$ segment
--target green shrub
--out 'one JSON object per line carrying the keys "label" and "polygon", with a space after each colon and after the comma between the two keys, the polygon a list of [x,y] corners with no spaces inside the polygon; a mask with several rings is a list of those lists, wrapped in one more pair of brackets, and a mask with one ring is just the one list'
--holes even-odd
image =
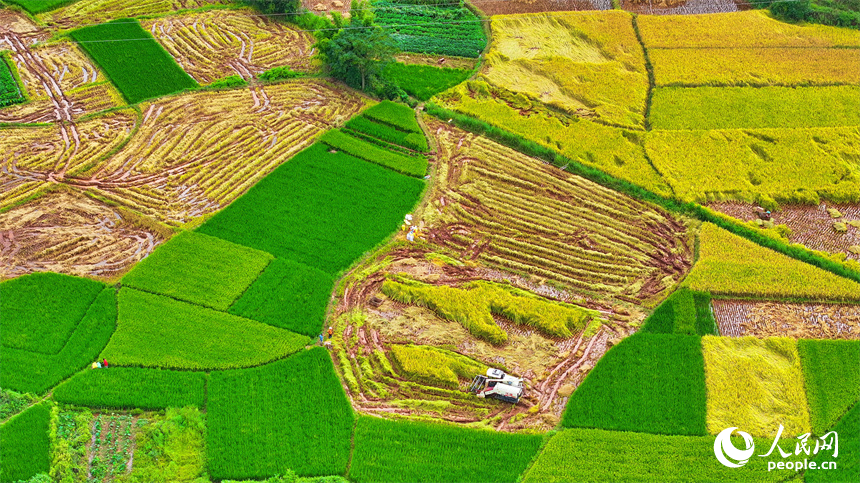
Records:
{"label": "green shrub", "polygon": [[395,63],[391,63],[384,69],[384,74],[390,81],[394,82],[410,95],[420,100],[426,101],[436,94],[444,91],[464,81],[471,75],[471,71],[462,69],[439,68],[427,65]]}
{"label": "green shrub", "polygon": [[0,389],[0,420],[4,420],[11,416],[20,412],[26,408],[38,399],[35,395],[27,393],[23,394],[4,388]]}
{"label": "green shrub", "polygon": [[63,403],[100,408],[135,409],[161,409],[169,407],[198,406],[202,408],[205,404],[205,394],[206,374],[197,372],[175,371],[158,369],[111,367],[107,369],[89,370],[79,374],[59,385],[53,392],[54,400]]}
{"label": "green shrub", "polygon": [[704,361],[699,337],[680,335],[642,333],[630,336],[605,354],[573,394],[568,402],[562,421],[563,427],[582,427],[666,434],[705,435],[706,406]]}
{"label": "green shrub", "polygon": [[320,333],[334,282],[330,274],[294,261],[275,259],[260,276],[230,308],[230,313],[313,337]]}
{"label": "green shrub", "polygon": [[31,407],[10,419],[0,427],[0,482],[13,482],[19,480],[25,480],[39,473],[48,473],[50,465],[50,450],[49,427],[51,416],[51,403],[46,401]]}
{"label": "green shrub", "polygon": [[169,53],[145,30],[141,27],[137,20],[126,18],[73,31],[69,34],[81,47],[103,70],[129,103],[134,104],[144,100],[198,87],[197,82],[184,72]]}
{"label": "green shrub", "polygon": [[47,272],[30,274],[0,283],[0,311],[3,315],[0,333],[0,340],[5,348],[21,349],[44,354],[56,354],[63,348],[76,326],[100,292],[105,288],[104,284],[87,279]]}
{"label": "green shrub", "polygon": [[263,478],[292,470],[303,476],[344,474],[349,460],[353,420],[353,412],[333,367],[330,356],[324,348],[314,348],[283,360],[257,368],[215,372],[211,374],[207,410],[207,435],[208,468],[212,479],[240,479]]}
{"label": "green shrub", "polygon": [[797,342],[798,350],[802,363],[813,433],[819,436],[830,430],[839,418],[843,416],[848,409],[860,401],[860,341],[836,340],[812,340],[802,339]]}
{"label": "green shrub", "polygon": [[162,245],[133,268],[122,280],[124,285],[225,311],[259,276],[274,257],[267,253],[196,232],[183,232]]}
{"label": "green shrub", "polygon": [[319,140],[335,149],[341,150],[353,156],[391,169],[397,172],[417,177],[425,176],[428,164],[427,159],[422,156],[410,156],[398,154],[349,135],[338,129],[327,131]]}
{"label": "green shrub", "polygon": [[358,116],[349,121],[345,126],[348,129],[362,133],[392,144],[419,151],[428,151],[428,146],[427,141],[422,133],[408,132],[399,130],[389,125],[380,123],[363,116]]}
{"label": "green shrub", "polygon": [[238,75],[234,75],[219,79],[214,81],[205,87],[209,89],[228,89],[230,88],[247,86],[248,82]]}
{"label": "green shrub", "polygon": [[443,483],[478,482],[487,483],[515,481],[538,451],[542,442],[542,436],[498,432],[490,430],[469,429],[448,424],[388,420],[370,416],[359,416],[355,433],[355,448],[348,478],[358,483],[406,483],[410,482]]}
{"label": "green shrub", "polygon": [[258,78],[265,81],[274,81],[288,79],[297,77],[301,75],[301,73],[293,71],[289,66],[282,66],[270,69],[258,75]]}
{"label": "green shrub", "polygon": [[58,383],[91,363],[107,343],[116,326],[116,305],[115,288],[109,287],[101,291],[78,324],[60,352],[54,355],[36,354],[24,350],[5,348],[0,352],[0,387],[11,389],[20,392],[30,392],[36,394],[42,394]]}
{"label": "green shrub", "polygon": [[91,428],[93,417],[92,413],[87,410],[82,411],[68,410],[61,411],[56,405],[52,410],[52,414],[49,432],[52,450],[50,475],[54,479],[49,481],[63,483],[87,483],[87,473],[89,469],[88,448],[93,436]]}
{"label": "green shrub", "polygon": [[205,449],[205,426],[203,414],[195,407],[186,407],[182,408],[169,408],[163,416],[157,416],[139,430],[136,436],[136,445],[133,469],[128,479],[130,483],[175,482],[191,482],[205,475],[206,454]]}
{"label": "green shrub", "polygon": [[258,322],[161,296],[124,288],[119,293],[119,319],[116,332],[102,353],[109,363],[121,366],[137,366],[176,369],[221,369],[252,366],[278,359],[301,349],[311,341],[307,337]]}
{"label": "green shrub", "polygon": [[197,231],[268,252],[280,258],[291,259],[331,274],[337,273],[398,228],[407,212],[412,209],[424,188],[424,181],[402,175],[343,153],[332,154],[324,144],[317,143],[297,155],[260,181],[245,194],[200,227]]}

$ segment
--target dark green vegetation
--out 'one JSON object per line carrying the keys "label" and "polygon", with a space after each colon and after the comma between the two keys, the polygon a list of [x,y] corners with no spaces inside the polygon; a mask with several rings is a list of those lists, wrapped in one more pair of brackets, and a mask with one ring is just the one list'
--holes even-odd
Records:
{"label": "dark green vegetation", "polygon": [[124,285],[225,311],[261,273],[273,258],[270,254],[195,232],[183,232],[159,247],[124,277],[122,281]]}
{"label": "dark green vegetation", "polygon": [[141,428],[136,437],[136,447],[134,455],[133,470],[128,481],[133,483],[172,482],[189,482],[204,475],[205,461],[205,426],[204,417],[198,409],[193,407],[169,408],[164,415],[158,415]]}
{"label": "dark green vegetation", "polygon": [[375,142],[379,142],[383,145],[391,144],[419,151],[428,151],[428,145],[425,137],[421,133],[402,131],[392,126],[380,123],[363,116],[358,116],[349,121],[345,127],[345,132],[355,135],[356,132],[360,135],[370,136]]}
{"label": "dark green vegetation", "polygon": [[446,90],[466,80],[472,73],[468,70],[441,68],[426,65],[395,63],[391,63],[385,68],[384,73],[387,78],[396,84],[411,96],[423,101],[430,99],[433,95]]}
{"label": "dark green vegetation", "polygon": [[448,483],[471,482],[493,483],[512,482],[523,472],[541,446],[543,436],[505,433],[488,430],[467,429],[447,424],[400,421],[394,421],[368,416],[360,416],[357,422],[353,456],[349,478],[358,483],[398,483],[419,482]]}
{"label": "dark green vegetation", "polygon": [[321,142],[357,158],[372,162],[401,173],[421,178],[426,173],[428,164],[427,159],[422,156],[411,156],[397,153],[377,146],[361,139],[348,135],[336,128],[327,132],[320,138]]}
{"label": "dark green vegetation", "polygon": [[120,19],[114,21],[73,31],[69,34],[100,67],[116,86],[128,102],[133,104],[144,100],[198,87],[196,81],[183,71],[171,56],[135,19]]}
{"label": "dark green vegetation", "polygon": [[[49,436],[51,443],[51,478],[47,482],[75,483],[84,481],[83,476],[87,474],[89,466],[89,457],[87,448],[93,440],[93,414],[87,410],[82,411],[69,409],[64,411],[56,406],[52,412]],[[93,460],[98,461],[94,455]],[[32,481],[27,483],[37,483]]]}
{"label": "dark green vegetation", "polygon": [[[58,383],[86,366],[94,360],[107,343],[116,326],[116,305],[114,288],[108,287],[101,291],[90,306],[60,351],[53,355],[38,354],[21,349],[4,348],[0,353],[0,387],[20,392],[43,393]],[[45,298],[32,301],[37,304],[45,302]]]}
{"label": "dark green vegetation", "polygon": [[706,404],[704,363],[700,338],[692,336],[660,334],[637,334],[626,339],[606,353],[573,394],[568,402],[561,424],[566,427],[583,427],[665,434],[706,435]]}
{"label": "dark green vegetation", "polygon": [[212,373],[210,377],[207,423],[208,468],[212,479],[262,478],[292,470],[304,476],[344,474],[349,458],[353,419],[352,409],[336,375],[329,354],[325,349],[314,348],[277,362],[256,368]]}
{"label": "dark green vegetation", "polygon": [[248,82],[238,75],[234,75],[219,79],[214,81],[206,86],[206,88],[211,89],[226,89],[238,87],[243,87],[248,85]]}
{"label": "dark green vegetation", "polygon": [[810,460],[819,464],[826,461],[837,461],[837,468],[833,469],[818,471],[807,470],[804,480],[808,483],[860,482],[860,404],[855,404],[853,408],[839,420],[838,424],[833,429],[838,436],[839,450],[839,457],[833,458],[833,451],[822,450]]}
{"label": "dark green vegetation", "polygon": [[262,80],[271,82],[274,81],[288,79],[297,77],[302,74],[294,71],[288,66],[282,66],[270,69],[258,75],[257,77]]}
{"label": "dark green vegetation", "polygon": [[800,339],[798,343],[798,350],[802,362],[813,433],[820,436],[832,428],[835,423],[852,406],[856,405],[860,399],[860,341],[836,340],[816,340]]}
{"label": "dark green vegetation", "polygon": [[366,110],[362,114],[363,116],[380,123],[387,124],[402,131],[418,133],[422,132],[417,120],[415,112],[406,106],[389,101],[384,101]]}
{"label": "dark green vegetation", "polygon": [[6,389],[0,389],[0,420],[4,420],[9,417],[20,412],[37,400],[37,397],[31,394],[23,394]]}
{"label": "dark green vegetation", "polygon": [[320,333],[334,281],[330,275],[317,269],[289,260],[275,259],[230,309],[230,313],[313,337]]}
{"label": "dark green vegetation", "polygon": [[802,0],[787,2],[782,2],[774,0],[755,0],[755,5],[761,7],[769,6],[770,11],[776,18],[791,22],[806,22],[860,29],[860,3],[856,0]]}
{"label": "dark green vegetation", "polygon": [[25,480],[39,473],[47,473],[50,465],[50,451],[49,428],[51,413],[51,403],[46,401],[31,407],[10,419],[0,427],[0,481],[5,483],[20,480]]}
{"label": "dark green vegetation", "polygon": [[160,409],[170,407],[192,406],[203,407],[205,403],[205,391],[206,377],[205,373],[154,369],[113,367],[106,369],[91,369],[75,376],[57,387],[53,393],[54,399],[59,402],[90,407],[128,409]]}
{"label": "dark green vegetation", "polygon": [[5,0],[9,3],[21,6],[28,12],[35,15],[41,13],[46,12],[77,1],[79,0]]}
{"label": "dark green vegetation", "polygon": [[119,294],[119,316],[116,332],[101,355],[110,363],[122,366],[137,366],[176,369],[222,369],[252,366],[268,362],[298,351],[310,341],[307,337],[258,322],[161,296],[125,288]]}
{"label": "dark green vegetation", "polygon": [[25,99],[17,80],[12,72],[14,63],[9,56],[4,53],[0,53],[0,108],[25,101]]}
{"label": "dark green vegetation", "polygon": [[104,287],[101,283],[86,279],[51,273],[35,273],[0,283],[0,311],[3,315],[1,324],[0,339],[4,348],[22,349],[43,354],[55,354],[61,350],[95,298]]}
{"label": "dark green vegetation", "polygon": [[479,56],[486,46],[487,40],[479,18],[465,7],[456,5],[419,5],[379,1],[374,3],[376,22],[384,27],[390,33],[401,51],[475,58]]}
{"label": "dark green vegetation", "polygon": [[668,297],[644,322],[641,332],[646,333],[669,333],[689,335],[719,335],[717,325],[710,307],[710,294],[704,292],[692,291],[685,289],[680,289]]}
{"label": "dark green vegetation", "polygon": [[240,244],[266,251],[282,258],[291,259],[333,274],[347,267],[357,258],[397,229],[406,213],[414,206],[424,187],[424,182],[369,163],[343,153],[329,154],[327,145],[316,143],[280,166],[241,197],[200,227],[199,231]]}
{"label": "dark green vegetation", "polygon": [[[766,462],[756,457],[741,470],[725,467],[714,456],[714,436],[667,436],[637,433],[607,431],[591,429],[574,429],[562,431],[554,435],[524,478],[524,483],[613,482],[661,483],[680,482],[773,482],[784,481],[795,474],[794,470],[775,470],[768,472]],[[765,448],[761,453],[766,452],[773,440],[756,440],[756,455],[760,448]],[[780,447],[789,448],[795,440],[785,440]],[[737,441],[734,446],[743,448],[743,441]]]}

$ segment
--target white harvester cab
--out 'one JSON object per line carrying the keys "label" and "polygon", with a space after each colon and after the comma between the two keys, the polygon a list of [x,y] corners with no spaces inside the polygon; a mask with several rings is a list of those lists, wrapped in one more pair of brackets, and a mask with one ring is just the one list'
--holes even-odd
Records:
{"label": "white harvester cab", "polygon": [[468,389],[479,397],[489,397],[516,404],[524,392],[523,380],[507,374],[499,369],[489,368],[486,375],[476,375]]}

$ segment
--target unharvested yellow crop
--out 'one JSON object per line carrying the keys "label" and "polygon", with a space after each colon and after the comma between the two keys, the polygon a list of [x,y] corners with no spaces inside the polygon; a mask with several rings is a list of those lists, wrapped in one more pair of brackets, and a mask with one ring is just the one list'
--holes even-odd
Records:
{"label": "unharvested yellow crop", "polygon": [[642,15],[637,18],[643,40],[647,48],[666,47],[670,48],[683,47],[713,48],[740,47],[824,47],[844,46],[860,47],[860,31],[820,25],[806,25],[800,26],[774,20],[763,10],[749,10],[751,11],[719,14],[693,15]]}
{"label": "unharvested yellow crop", "polygon": [[640,127],[643,123],[648,84],[643,51],[635,35],[630,14],[621,10],[596,13],[568,12],[537,15],[505,15],[492,17],[493,43],[486,59],[484,74],[490,83],[576,114],[593,117],[612,123]]}
{"label": "unharvested yellow crop", "polygon": [[[729,427],[735,427],[754,436],[763,437],[774,437],[780,425],[784,427],[783,437],[793,437],[810,431],[809,410],[803,380],[803,374],[796,341],[789,338],[777,338],[761,339],[750,337],[737,338],[706,336],[702,339],[707,389],[707,428],[709,433],[716,434]],[[762,454],[768,450],[763,447]]]}
{"label": "unharvested yellow crop", "polygon": [[704,223],[700,235],[700,252],[699,259],[683,284],[689,288],[719,294],[760,297],[800,297],[824,300],[860,300],[860,283],[836,275],[751,242],[709,223]]}
{"label": "unharvested yellow crop", "polygon": [[488,366],[462,355],[436,347],[394,344],[391,348],[391,353],[397,366],[405,375],[422,382],[447,386],[457,388],[459,384],[459,378],[470,379],[475,376],[486,372]]}

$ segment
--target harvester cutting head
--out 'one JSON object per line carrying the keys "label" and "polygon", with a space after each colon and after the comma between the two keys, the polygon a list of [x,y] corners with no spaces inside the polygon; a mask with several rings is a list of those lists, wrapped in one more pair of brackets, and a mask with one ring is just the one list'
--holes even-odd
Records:
{"label": "harvester cutting head", "polygon": [[469,388],[470,392],[474,393],[479,397],[490,397],[516,404],[522,396],[524,391],[522,379],[511,376],[498,369],[492,368],[488,368],[486,375],[476,375]]}

